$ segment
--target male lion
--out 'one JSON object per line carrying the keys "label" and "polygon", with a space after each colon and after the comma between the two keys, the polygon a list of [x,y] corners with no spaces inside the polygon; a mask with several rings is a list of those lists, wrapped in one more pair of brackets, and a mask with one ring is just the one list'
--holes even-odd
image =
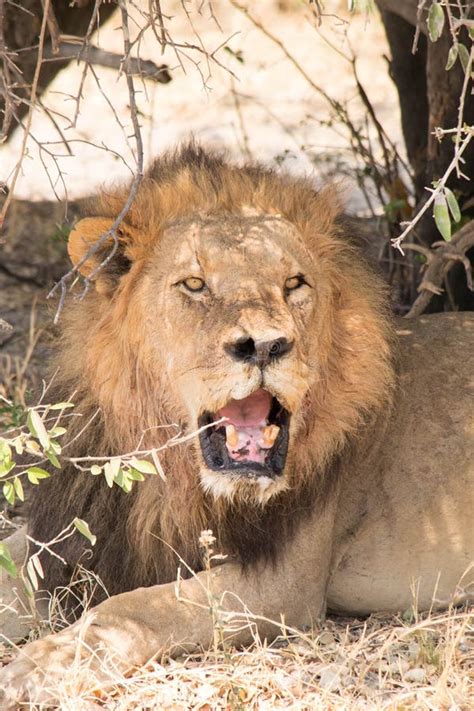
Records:
{"label": "male lion", "polygon": [[[127,188],[104,191],[69,236],[70,259],[95,283],[84,299],[68,305],[59,359],[58,398],[73,396],[82,419],[71,428],[71,453],[109,456],[162,446],[176,431],[200,433],[186,444],[161,452],[166,479],[151,476],[128,493],[72,466],[41,485],[33,504],[29,530],[35,540],[49,541],[77,515],[88,522],[98,541],[85,565],[99,575],[111,596],[66,630],[28,645],[0,676],[0,682],[20,697],[41,698],[41,674],[29,674],[37,666],[48,678],[67,669],[82,643],[88,650],[103,647],[125,666],[141,665],[162,650],[211,644],[212,630],[199,538],[201,530],[213,529],[217,549],[228,557],[211,572],[211,587],[226,620],[252,619],[261,635],[276,636],[281,615],[290,626],[315,624],[328,609],[360,614],[376,610],[404,610],[412,604],[414,587],[419,608],[428,608],[434,600],[449,601],[472,581],[463,576],[474,556],[472,479],[474,471],[473,375],[470,361],[474,344],[474,315],[437,315],[402,323],[397,339],[387,311],[385,289],[347,240],[333,189],[316,192],[311,182],[254,165],[235,167],[193,145],[157,161],[145,176],[131,209],[117,231],[119,245],[110,260],[97,272],[96,268],[112,250],[109,242],[85,260],[90,246],[109,229],[127,197]],[[77,562],[84,560],[84,539],[75,534],[55,550],[68,562],[43,556],[49,590],[68,582]],[[249,625],[238,624],[232,640],[243,644],[252,637]],[[189,569],[199,573],[174,585],[180,556],[182,575]],[[78,436],[86,420],[99,409],[101,414]]]}

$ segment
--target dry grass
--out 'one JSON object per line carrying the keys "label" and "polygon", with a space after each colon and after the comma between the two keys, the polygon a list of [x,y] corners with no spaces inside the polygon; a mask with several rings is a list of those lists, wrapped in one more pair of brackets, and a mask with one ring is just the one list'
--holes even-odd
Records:
{"label": "dry grass", "polygon": [[68,670],[67,679],[56,691],[60,700],[58,708],[76,710],[99,708],[119,710],[140,709],[200,710],[269,709],[279,708],[298,709],[472,709],[474,699],[474,610],[463,609],[432,613],[409,623],[397,617],[373,616],[367,620],[329,619],[321,630],[314,634],[280,639],[270,646],[256,640],[252,649],[216,651],[169,660],[161,664],[155,662],[127,677],[109,671],[114,680],[107,692],[80,694],[70,692],[79,676],[90,675],[84,667]]}

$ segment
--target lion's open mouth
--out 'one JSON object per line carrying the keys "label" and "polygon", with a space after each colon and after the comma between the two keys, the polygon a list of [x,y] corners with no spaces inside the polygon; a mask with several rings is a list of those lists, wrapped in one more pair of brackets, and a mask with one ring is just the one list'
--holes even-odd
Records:
{"label": "lion's open mouth", "polygon": [[200,427],[208,425],[225,417],[227,421],[214,427],[209,427],[200,433],[200,443],[205,463],[210,469],[224,472],[231,471],[250,477],[270,476],[275,477],[282,473],[285,465],[288,448],[290,414],[267,390],[259,389],[246,398],[239,400],[232,400],[221,409],[214,413],[207,411],[202,414],[198,423]]}

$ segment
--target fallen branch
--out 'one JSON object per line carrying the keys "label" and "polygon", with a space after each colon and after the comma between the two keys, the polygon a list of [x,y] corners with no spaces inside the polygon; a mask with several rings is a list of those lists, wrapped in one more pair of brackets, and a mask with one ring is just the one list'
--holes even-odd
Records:
{"label": "fallen branch", "polygon": [[474,289],[473,285],[472,266],[465,252],[474,247],[474,221],[470,221],[454,235],[451,242],[442,241],[434,243],[431,250],[416,244],[405,244],[404,249],[415,251],[424,255],[427,260],[427,266],[422,280],[418,288],[420,293],[405,318],[414,318],[424,313],[434,294],[441,294],[443,290],[443,285],[449,272],[456,262],[461,262],[465,268],[467,286],[472,292]]}

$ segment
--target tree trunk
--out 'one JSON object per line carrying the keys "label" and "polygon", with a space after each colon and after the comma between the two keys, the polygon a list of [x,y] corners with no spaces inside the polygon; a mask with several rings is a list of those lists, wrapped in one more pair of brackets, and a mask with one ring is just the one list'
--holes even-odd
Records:
{"label": "tree trunk", "polygon": [[[425,187],[431,187],[432,182],[442,177],[453,158],[454,148],[450,136],[445,136],[440,142],[433,132],[437,127],[445,129],[456,128],[458,121],[458,110],[464,79],[464,72],[458,60],[449,72],[445,68],[452,41],[447,21],[440,39],[434,43],[426,37],[425,12],[420,25],[420,34],[416,54],[411,54],[415,31],[417,0],[377,0],[392,55],[391,74],[398,90],[402,117],[402,126],[408,157],[413,168],[416,198],[419,208],[428,196]],[[416,233],[418,240],[427,246],[441,238],[430,213],[419,222]],[[447,184],[459,193],[461,207],[474,196],[474,182],[459,178],[453,172]],[[474,103],[470,95],[466,97],[463,122],[474,126]],[[474,143],[464,154],[466,167],[474,165]],[[461,32],[460,39],[467,46],[471,45],[466,33]],[[465,169],[468,175],[473,170]]]}

